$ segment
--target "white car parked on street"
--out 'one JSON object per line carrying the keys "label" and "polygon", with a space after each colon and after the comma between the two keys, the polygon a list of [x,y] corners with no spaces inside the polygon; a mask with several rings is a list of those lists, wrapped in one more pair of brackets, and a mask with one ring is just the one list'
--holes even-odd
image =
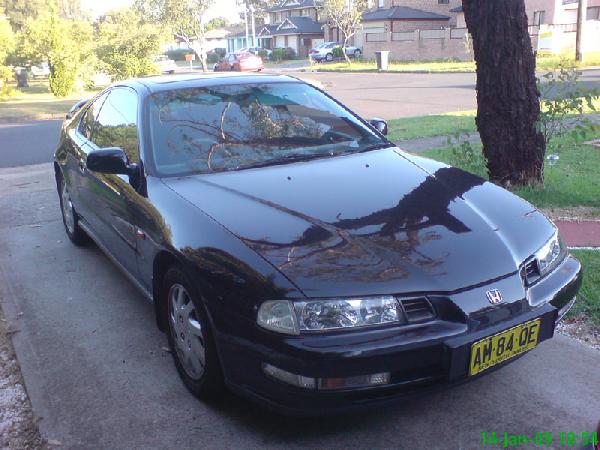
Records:
{"label": "white car parked on street", "polygon": [[[337,42],[325,42],[310,50],[309,57],[318,62],[325,60],[326,61],[333,61],[334,57],[334,48],[342,45]],[[348,46],[344,48],[347,56],[358,58],[363,54],[360,48],[353,46]]]}

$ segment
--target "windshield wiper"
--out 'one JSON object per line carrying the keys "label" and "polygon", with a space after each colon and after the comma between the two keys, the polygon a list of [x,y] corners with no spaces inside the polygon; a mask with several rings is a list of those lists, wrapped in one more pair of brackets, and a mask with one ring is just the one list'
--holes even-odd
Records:
{"label": "windshield wiper", "polygon": [[247,165],[241,165],[236,167],[235,170],[240,169],[254,168],[263,167],[274,165],[278,165],[293,162],[299,162],[322,158],[331,157],[337,155],[334,153],[324,153],[320,154],[293,154],[280,157],[264,161],[254,163]]}
{"label": "windshield wiper", "polygon": [[393,147],[396,145],[390,142],[381,142],[383,143],[374,144],[366,147],[359,150],[358,153],[362,153],[370,151],[384,148]]}

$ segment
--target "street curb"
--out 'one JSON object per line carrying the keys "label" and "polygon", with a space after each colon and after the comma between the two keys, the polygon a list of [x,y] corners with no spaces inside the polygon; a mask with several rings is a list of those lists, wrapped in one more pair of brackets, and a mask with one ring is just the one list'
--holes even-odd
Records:
{"label": "street curb", "polygon": [[401,71],[391,70],[387,70],[387,71],[374,69],[354,70],[319,70],[303,69],[298,72],[319,73],[368,73],[403,74],[466,74],[475,73],[475,71],[443,71],[423,70]]}

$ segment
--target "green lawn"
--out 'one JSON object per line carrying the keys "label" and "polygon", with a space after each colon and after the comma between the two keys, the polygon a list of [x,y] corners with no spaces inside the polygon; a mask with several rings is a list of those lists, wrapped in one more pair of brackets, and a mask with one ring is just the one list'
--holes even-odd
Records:
{"label": "green lawn", "polygon": [[388,123],[389,129],[388,139],[395,141],[399,141],[408,139],[421,138],[445,135],[451,135],[460,132],[472,132],[476,131],[475,117],[476,111],[464,111],[462,112],[455,112],[437,115],[430,115],[390,120]]}
{"label": "green lawn", "polygon": [[[526,199],[539,208],[554,208],[581,206],[600,208],[600,149],[577,142],[572,137],[565,137],[561,139],[562,147],[560,151],[555,151],[561,158],[555,166],[546,165],[545,174],[545,184],[541,187],[516,189],[514,193]],[[463,161],[456,158],[452,151],[445,149],[435,149],[424,152],[425,156],[462,168],[486,177],[486,171],[482,158],[475,160],[473,166],[470,166]],[[479,155],[481,145],[473,145]],[[589,138],[599,136],[590,134]]]}
{"label": "green lawn", "polygon": [[86,91],[73,94],[67,97],[59,98],[55,97],[48,89],[48,84],[47,80],[31,80],[28,88],[19,89],[14,95],[4,100],[0,101],[0,119],[15,118],[43,118],[50,115],[63,114],[67,112],[78,100],[92,96],[95,92]]}
{"label": "green lawn", "polygon": [[581,261],[584,271],[584,276],[583,285],[578,295],[578,298],[575,306],[569,314],[568,317],[582,316],[591,321],[595,326],[600,327],[600,252],[589,250],[575,250],[571,252]]}

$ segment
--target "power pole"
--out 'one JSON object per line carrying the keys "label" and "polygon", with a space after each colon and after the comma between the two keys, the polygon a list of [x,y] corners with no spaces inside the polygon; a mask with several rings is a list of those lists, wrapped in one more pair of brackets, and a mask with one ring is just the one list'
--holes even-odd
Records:
{"label": "power pole", "polygon": [[250,47],[249,42],[249,36],[248,19],[247,14],[248,10],[248,6],[247,1],[244,6],[244,11],[245,31],[245,37],[246,41],[245,48],[249,48]]}
{"label": "power pole", "polygon": [[583,46],[584,32],[584,28],[587,16],[587,0],[579,0],[578,3],[577,26],[576,33],[576,60],[582,62],[584,57]]}
{"label": "power pole", "polygon": [[252,47],[257,47],[256,41],[255,22],[254,10],[255,10],[253,5],[250,5],[251,18],[252,30]]}

